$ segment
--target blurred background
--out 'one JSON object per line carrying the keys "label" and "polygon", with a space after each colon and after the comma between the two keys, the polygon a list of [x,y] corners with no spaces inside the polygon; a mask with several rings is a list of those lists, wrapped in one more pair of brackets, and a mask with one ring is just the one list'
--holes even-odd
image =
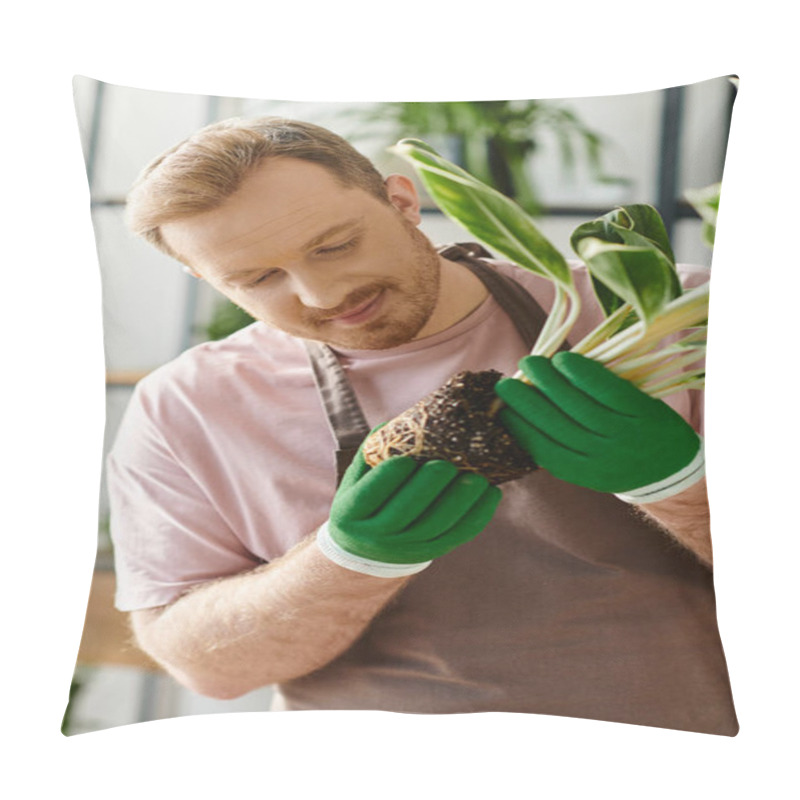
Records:
{"label": "blurred background", "polygon": [[[107,396],[104,457],[112,442],[134,385],[141,377],[193,345],[225,335],[249,320],[205,284],[184,274],[179,264],[128,233],[123,220],[125,197],[136,176],[149,161],[202,126],[228,117],[274,115],[306,120],[326,127],[347,138],[385,174],[399,171],[417,181],[409,164],[385,151],[403,136],[424,139],[453,161],[515,199],[536,217],[541,230],[570,259],[569,235],[576,226],[625,203],[650,203],[659,210],[668,228],[678,262],[711,265],[711,250],[703,238],[703,223],[685,193],[717,184],[722,178],[735,87],[726,76],[687,86],[627,95],[540,101],[531,100],[422,103],[303,103],[156,92],[102,83],[89,78],[74,78],[75,105],[87,171],[102,287]],[[267,710],[271,694],[268,688],[232,701],[209,700],[178,686],[131,644],[124,615],[113,608],[114,578],[104,471],[101,466],[98,509],[97,558],[85,625],[62,731],[70,735],[154,719],[219,712]],[[470,235],[439,213],[428,199],[421,228],[435,244],[472,240]]]}

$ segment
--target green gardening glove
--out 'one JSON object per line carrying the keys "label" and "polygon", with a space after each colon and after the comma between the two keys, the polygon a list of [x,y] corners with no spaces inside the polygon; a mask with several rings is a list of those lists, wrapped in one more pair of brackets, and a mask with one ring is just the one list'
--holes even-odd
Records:
{"label": "green gardening glove", "polygon": [[518,365],[532,385],[510,378],[501,379],[495,387],[496,392],[506,405],[500,412],[501,420],[519,444],[527,450],[536,463],[561,480],[598,491],[613,493],[625,501],[639,504],[658,501],[678,493],[699,480],[705,474],[701,439],[686,421],[663,401],[647,395],[630,382],[616,375],[599,363],[576,353],[562,352],[552,357],[527,356]]}
{"label": "green gardening glove", "polygon": [[501,498],[501,491],[478,474],[461,472],[451,463],[444,461],[417,462],[408,457],[393,457],[373,468],[367,467],[360,450],[344,476],[333,502],[329,520],[318,530],[317,543],[326,556],[340,565],[359,572],[384,577],[394,577],[413,574],[427,567],[432,561],[477,536],[490,521]]}

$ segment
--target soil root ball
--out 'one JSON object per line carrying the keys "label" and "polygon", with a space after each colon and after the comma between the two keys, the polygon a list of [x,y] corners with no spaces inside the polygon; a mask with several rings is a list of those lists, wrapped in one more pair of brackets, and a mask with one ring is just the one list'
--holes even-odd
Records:
{"label": "soil root ball", "polygon": [[373,467],[392,456],[405,455],[420,461],[439,459],[449,461],[463,471],[477,472],[495,485],[519,478],[536,469],[536,465],[525,451],[517,445],[495,415],[488,413],[496,397],[493,390],[502,374],[494,369],[478,372],[461,371],[439,388],[371,435],[365,443],[363,452],[366,463]]}

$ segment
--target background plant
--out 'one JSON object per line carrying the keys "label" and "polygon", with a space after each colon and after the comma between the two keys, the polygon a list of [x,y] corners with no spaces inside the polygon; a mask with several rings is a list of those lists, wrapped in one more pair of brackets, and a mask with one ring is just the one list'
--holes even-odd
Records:
{"label": "background plant", "polygon": [[542,214],[542,202],[529,170],[531,160],[541,148],[543,138],[550,134],[556,142],[563,167],[571,172],[582,158],[596,182],[626,183],[626,179],[606,175],[602,163],[602,152],[609,142],[579,118],[577,114],[563,104],[544,100],[490,100],[484,101],[412,102],[388,102],[368,111],[355,111],[368,125],[371,134],[382,126],[386,126],[389,142],[413,135],[432,137],[447,143],[453,160],[482,182],[511,197],[531,215]]}
{"label": "background plant", "polygon": [[703,222],[702,233],[705,242],[710,248],[714,245],[721,190],[721,183],[718,182],[707,187],[685,191],[686,198],[698,214]]}

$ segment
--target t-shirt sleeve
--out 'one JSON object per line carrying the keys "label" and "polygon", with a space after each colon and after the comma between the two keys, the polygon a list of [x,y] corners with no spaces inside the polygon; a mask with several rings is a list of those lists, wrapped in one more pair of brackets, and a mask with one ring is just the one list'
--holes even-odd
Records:
{"label": "t-shirt sleeve", "polygon": [[203,489],[177,457],[136,391],[132,398],[107,461],[107,477],[117,585],[116,605],[122,612],[170,604],[189,589],[207,581],[252,569],[264,562],[247,550]]}

